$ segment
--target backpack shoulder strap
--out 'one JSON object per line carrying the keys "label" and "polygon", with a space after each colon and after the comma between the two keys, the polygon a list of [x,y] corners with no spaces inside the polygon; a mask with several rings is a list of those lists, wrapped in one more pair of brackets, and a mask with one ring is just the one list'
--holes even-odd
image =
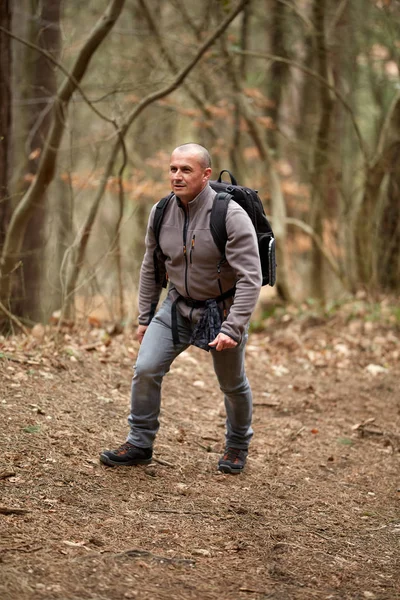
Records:
{"label": "backpack shoulder strap", "polygon": [[158,247],[159,245],[159,239],[162,222],[164,215],[165,210],[174,194],[171,192],[169,195],[164,197],[157,203],[152,226],[156,241]]}
{"label": "backpack shoulder strap", "polygon": [[227,240],[226,221],[226,217],[229,201],[233,198],[230,194],[225,192],[221,192],[216,194],[214,199],[210,217],[210,230],[215,243],[223,256],[225,255],[225,248]]}
{"label": "backpack shoulder strap", "polygon": [[153,253],[153,260],[155,281],[158,285],[160,282],[164,288],[167,283],[165,273],[162,273],[163,269],[160,264],[161,262],[162,252],[159,245],[160,232],[165,210],[174,194],[171,192],[168,196],[164,197],[157,203],[154,215],[152,226],[156,242],[156,246]]}

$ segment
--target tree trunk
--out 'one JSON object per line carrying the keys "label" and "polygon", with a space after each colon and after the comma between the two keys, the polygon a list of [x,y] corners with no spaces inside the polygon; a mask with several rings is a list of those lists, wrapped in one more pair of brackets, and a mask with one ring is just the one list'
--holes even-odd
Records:
{"label": "tree trunk", "polygon": [[386,205],[384,208],[379,230],[380,249],[377,266],[378,274],[378,279],[380,286],[384,291],[397,294],[400,290],[400,204],[399,200],[400,196],[400,135],[399,140],[394,146],[392,153],[393,157],[391,162],[388,166],[389,170],[389,180],[387,188]]}
{"label": "tree trunk", "polygon": [[[23,260],[22,269],[18,272],[23,279],[21,288],[25,291],[17,307],[16,312],[33,321],[39,321],[43,316],[41,300],[47,287],[47,277],[43,277],[47,267],[46,247],[47,243],[46,226],[46,218],[48,211],[46,198],[37,207],[27,227],[21,253]],[[32,106],[30,123],[28,125],[27,137],[31,141],[26,145],[29,153],[28,161],[24,170],[30,180],[36,175],[41,154],[51,123],[51,115],[50,108],[52,99],[56,93],[57,86],[56,75],[56,68],[42,53],[36,53],[34,62],[29,58],[32,62],[33,76],[30,98],[36,100]],[[35,28],[38,47],[45,50],[57,60],[60,52],[60,18],[61,0],[42,0],[40,12],[35,20]]]}
{"label": "tree trunk", "polygon": [[[241,121],[242,119],[240,107],[240,103],[236,95],[234,101],[233,131],[232,142],[230,150],[230,161],[237,180],[240,183],[245,181],[245,164],[243,158],[243,152],[244,148],[243,139],[243,133],[241,130]],[[248,50],[250,27],[250,2],[245,8],[242,17],[240,41],[240,48],[244,53]],[[242,54],[240,58],[239,69],[239,76],[243,86],[246,82],[247,70],[247,59],[246,54]]]}
{"label": "tree trunk", "polygon": [[[284,91],[287,78],[289,71],[289,65],[283,62],[273,61],[270,71],[268,96],[271,102],[271,105],[266,114],[271,118],[274,125],[279,129],[279,120]],[[271,54],[287,59],[289,58],[286,46],[286,39],[287,33],[286,22],[287,6],[280,0],[273,0],[269,2],[272,15],[271,32]],[[268,142],[272,150],[276,153],[278,150],[278,142],[275,128],[268,130]]]}
{"label": "tree trunk", "polygon": [[[312,228],[317,236],[323,240],[323,227],[326,208],[326,199],[329,188],[327,176],[327,169],[329,162],[328,157],[331,121],[334,105],[332,94],[324,84],[318,82],[320,111],[317,133],[313,154],[312,181],[311,208],[310,222]],[[315,0],[313,8],[313,19],[317,38],[316,45],[317,49],[318,73],[324,80],[328,80],[329,72],[325,30],[326,8],[326,0]],[[323,301],[325,296],[324,283],[324,258],[317,244],[313,239],[311,257],[311,296]]]}
{"label": "tree trunk", "polygon": [[[9,168],[11,121],[11,47],[10,38],[0,30],[0,248],[2,248],[5,240],[5,234],[8,224],[10,213],[9,184]],[[3,0],[0,4],[0,24],[9,31],[11,27],[11,4],[10,0]]]}
{"label": "tree trunk", "polygon": [[399,266],[399,219],[400,215],[398,191],[399,191],[399,169],[398,165],[400,145],[400,93],[393,101],[387,115],[386,121],[382,129],[376,156],[367,170],[363,197],[356,221],[354,234],[359,278],[360,283],[370,291],[374,291],[380,284],[390,291],[397,291],[399,284],[398,276]]}

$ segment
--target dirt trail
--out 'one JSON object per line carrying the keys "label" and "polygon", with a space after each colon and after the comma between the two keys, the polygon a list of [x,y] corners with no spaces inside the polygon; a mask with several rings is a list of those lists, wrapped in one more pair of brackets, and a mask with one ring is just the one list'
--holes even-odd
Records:
{"label": "dirt trail", "polygon": [[111,469],[98,464],[98,452],[125,439],[131,369],[137,350],[130,331],[112,338],[100,330],[69,332],[58,347],[48,332],[36,332],[36,338],[3,340],[0,358],[0,600],[108,600],[139,599],[260,600],[360,599],[393,600],[400,598],[399,552],[400,532],[400,395],[398,390],[400,346],[398,325],[341,319],[287,318],[269,321],[266,332],[250,336],[246,366],[254,393],[254,438],[246,472],[238,476],[217,474],[216,463],[223,446],[224,418],[222,403],[207,353],[193,348],[179,358],[164,381],[162,423],[155,450],[155,463],[146,467]]}

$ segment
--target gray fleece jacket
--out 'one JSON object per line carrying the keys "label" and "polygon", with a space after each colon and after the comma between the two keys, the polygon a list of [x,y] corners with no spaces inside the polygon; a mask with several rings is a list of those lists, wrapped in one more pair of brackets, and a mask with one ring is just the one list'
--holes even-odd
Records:
{"label": "gray fleece jacket", "polygon": [[[257,240],[254,228],[246,212],[234,201],[229,202],[226,220],[228,239],[225,250],[226,262],[221,264],[219,274],[217,268],[222,256],[213,240],[210,228],[210,216],[213,202],[216,192],[207,184],[197,197],[189,203],[186,211],[179,198],[173,197],[166,208],[160,233],[159,245],[165,257],[165,265],[169,281],[168,293],[174,301],[179,295],[192,300],[205,300],[218,297],[221,293],[218,277],[223,293],[236,285],[235,295],[222,303],[220,307],[227,310],[227,316],[222,325],[221,331],[239,343],[253,311],[259,295],[262,279]],[[152,226],[155,209],[155,204],[150,213],[146,236],[146,251],[141,268],[139,288],[139,324],[148,325],[155,311],[161,292],[161,284],[156,284],[155,279],[153,254],[156,247],[156,242]],[[182,315],[196,323],[202,314],[203,308],[194,309],[181,300],[176,305]]]}

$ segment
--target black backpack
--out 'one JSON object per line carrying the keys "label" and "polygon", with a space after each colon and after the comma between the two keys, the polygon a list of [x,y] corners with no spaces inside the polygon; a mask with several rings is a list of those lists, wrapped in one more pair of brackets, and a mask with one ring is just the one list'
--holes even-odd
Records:
{"label": "black backpack", "polygon": [[[256,190],[238,185],[233,175],[228,170],[223,170],[216,181],[211,180],[209,184],[217,193],[214,200],[210,218],[210,229],[215,243],[224,259],[227,234],[225,221],[229,202],[234,199],[247,213],[253,224],[257,235],[262,273],[262,285],[274,286],[276,278],[275,240],[272,229],[266,217],[262,203]],[[159,238],[164,212],[169,202],[175,194],[171,193],[158,202],[153,221],[153,229],[157,244],[156,250],[154,254],[154,264],[156,281],[159,282],[161,278],[159,267],[160,263],[160,257]],[[222,181],[223,172],[229,173],[231,183]],[[162,285],[166,285],[165,277]]]}

